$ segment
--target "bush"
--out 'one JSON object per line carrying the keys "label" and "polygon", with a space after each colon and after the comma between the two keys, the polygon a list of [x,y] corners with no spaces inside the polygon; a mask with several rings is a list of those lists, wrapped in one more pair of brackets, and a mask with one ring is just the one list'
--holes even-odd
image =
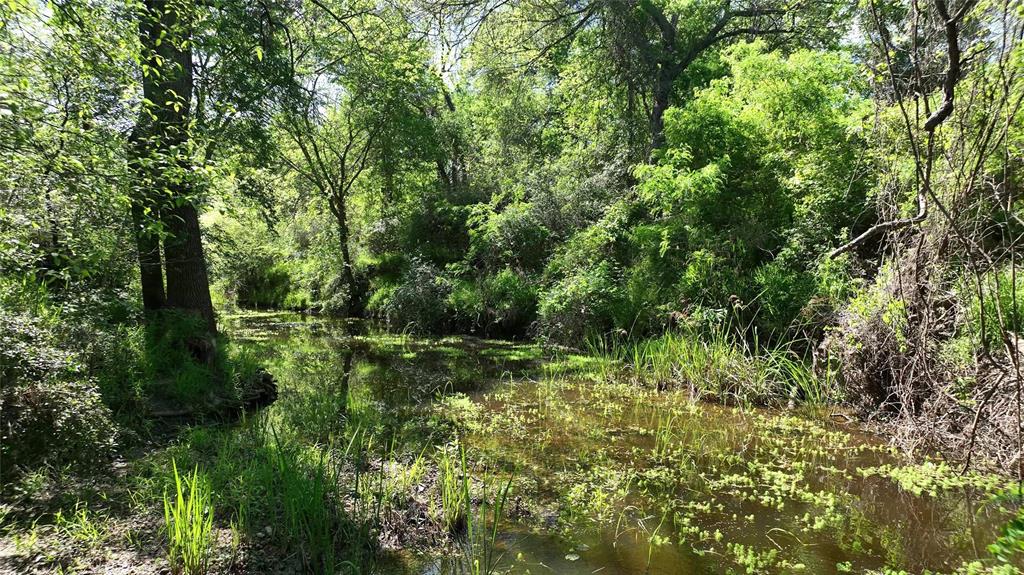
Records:
{"label": "bush", "polygon": [[537,289],[530,278],[506,268],[494,275],[486,277],[480,282],[481,298],[485,312],[486,322],[484,329],[488,335],[515,336],[525,335],[537,317]]}
{"label": "bush", "polygon": [[0,380],[4,381],[0,394],[0,475],[16,467],[29,468],[45,464],[78,466],[90,463],[110,455],[114,447],[116,434],[110,411],[103,403],[95,381],[86,376],[81,354],[65,345],[55,328],[59,325],[56,315],[51,316],[42,307],[34,313],[6,312],[0,315]]}
{"label": "bush", "polygon": [[492,269],[510,266],[525,271],[539,271],[543,266],[548,254],[548,241],[549,232],[539,221],[527,203],[517,203],[509,206],[500,212],[493,212],[488,205],[485,210],[474,215],[471,221],[477,223],[470,231],[471,246],[470,257],[479,259]]}
{"label": "bush", "polygon": [[614,308],[621,296],[612,276],[610,263],[603,262],[594,267],[583,269],[558,281],[541,296],[539,307],[539,322],[541,334],[552,340],[569,343],[578,343],[591,331],[605,331],[613,327]]}
{"label": "bush", "polygon": [[109,410],[103,403],[95,384],[88,380],[74,382],[51,380],[4,386],[0,393],[0,474],[6,474],[15,467],[30,468],[45,465],[68,465],[85,468],[112,456],[116,443],[117,432]]}
{"label": "bush", "polygon": [[210,255],[213,276],[223,288],[227,296],[243,307],[266,308],[282,308],[295,282],[288,268],[284,263],[284,254],[270,240],[273,236],[273,230],[263,221],[251,214],[239,214],[236,218],[219,216],[209,227],[207,232],[213,240]]}
{"label": "bush", "polygon": [[403,274],[401,282],[386,294],[375,297],[372,301],[374,308],[378,309],[389,327],[393,329],[411,329],[415,331],[435,333],[443,331],[447,324],[447,302],[452,290],[452,284],[435,265],[415,257],[410,263],[408,270]]}
{"label": "bush", "polygon": [[241,306],[246,307],[279,309],[285,307],[291,288],[291,280],[288,270],[280,264],[275,264],[265,268],[252,269],[249,274],[238,279],[236,297],[237,303]]}
{"label": "bush", "polygon": [[447,303],[450,313],[452,322],[459,328],[470,333],[474,333],[481,329],[485,320],[487,304],[484,299],[484,295],[478,282],[467,280],[455,280],[452,284],[452,289],[449,295]]}

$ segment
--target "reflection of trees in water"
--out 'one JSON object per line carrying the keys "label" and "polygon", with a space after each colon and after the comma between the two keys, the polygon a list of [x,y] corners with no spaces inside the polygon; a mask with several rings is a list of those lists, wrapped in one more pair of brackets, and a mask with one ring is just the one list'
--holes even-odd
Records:
{"label": "reflection of trees in water", "polygon": [[337,409],[334,420],[340,422],[343,426],[347,424],[349,419],[349,402],[350,382],[353,362],[354,352],[351,348],[342,348],[339,352],[341,369],[338,376],[337,384],[333,386],[335,395],[337,398]]}
{"label": "reflection of trees in water", "polygon": [[344,435],[349,418],[350,406],[350,384],[354,353],[351,348],[320,346],[306,338],[292,340],[273,369],[278,378],[280,391],[275,410],[289,427],[300,435],[317,442],[327,443]]}

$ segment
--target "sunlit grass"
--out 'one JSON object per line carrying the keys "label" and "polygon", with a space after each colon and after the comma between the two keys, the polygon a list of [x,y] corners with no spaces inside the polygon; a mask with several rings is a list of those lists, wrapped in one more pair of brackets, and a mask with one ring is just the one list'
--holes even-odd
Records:
{"label": "sunlit grass", "polygon": [[694,397],[712,399],[736,405],[776,405],[797,401],[818,405],[834,401],[838,387],[832,365],[817,372],[794,351],[794,344],[776,348],[763,348],[756,338],[751,342],[731,334],[724,328],[702,333],[673,330],[653,339],[625,340],[608,337],[592,337],[587,340],[587,350],[601,361],[592,363],[589,371],[600,381],[630,380],[661,389],[688,389]]}
{"label": "sunlit grass", "polygon": [[211,503],[211,489],[205,477],[200,475],[197,466],[189,477],[182,478],[179,474],[176,461],[172,461],[175,486],[173,496],[164,495],[164,508],[165,528],[168,540],[168,559],[173,573],[187,575],[201,575],[208,572],[212,547],[213,509]]}

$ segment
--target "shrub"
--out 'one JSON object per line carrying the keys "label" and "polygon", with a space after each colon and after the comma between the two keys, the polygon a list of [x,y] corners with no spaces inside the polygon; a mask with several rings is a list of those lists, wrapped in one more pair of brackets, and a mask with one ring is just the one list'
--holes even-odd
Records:
{"label": "shrub", "polygon": [[247,274],[237,280],[236,295],[237,303],[244,307],[267,308],[279,309],[284,307],[291,288],[291,279],[288,270],[280,264],[274,264],[267,267],[253,269]]}
{"label": "shrub", "polygon": [[81,468],[92,466],[112,456],[116,446],[117,430],[112,420],[110,410],[105,406],[95,385],[87,379],[75,382],[54,379],[4,386],[0,393],[0,474],[5,474],[16,468],[31,468],[43,465],[70,465]]}
{"label": "shrub", "polygon": [[65,346],[46,317],[13,312],[0,314],[0,380],[4,381],[0,394],[0,475],[17,467],[29,468],[47,464],[83,466],[112,455],[117,435],[110,411],[103,402],[95,381],[84,372],[80,353]]}
{"label": "shrub", "polygon": [[473,334],[482,327],[486,313],[487,304],[478,282],[466,280],[455,280],[452,285],[452,289],[449,295],[447,303],[451,313],[451,319],[457,327]]}
{"label": "shrub", "polygon": [[512,336],[525,335],[537,316],[537,289],[528,277],[507,268],[494,275],[486,277],[480,282],[480,290],[487,320],[485,332],[492,335]]}
{"label": "shrub", "polygon": [[613,280],[610,263],[603,262],[594,267],[582,269],[558,281],[540,297],[539,316],[540,332],[545,336],[555,341],[579,343],[590,331],[604,331],[613,327],[614,306],[619,299],[619,289]]}
{"label": "shrub", "polygon": [[470,231],[471,245],[470,256],[481,259],[489,268],[498,268],[508,266],[527,271],[540,271],[548,255],[548,241],[549,231],[543,226],[534,214],[529,204],[520,202],[508,206],[499,212],[492,211],[488,205],[486,210],[475,214],[470,220],[476,224]]}
{"label": "shrub", "polygon": [[407,271],[403,274],[401,282],[395,287],[385,301],[375,301],[374,306],[381,310],[387,325],[395,330],[408,328],[420,332],[440,332],[446,327],[446,304],[452,289],[452,284],[435,265],[417,258],[413,258]]}

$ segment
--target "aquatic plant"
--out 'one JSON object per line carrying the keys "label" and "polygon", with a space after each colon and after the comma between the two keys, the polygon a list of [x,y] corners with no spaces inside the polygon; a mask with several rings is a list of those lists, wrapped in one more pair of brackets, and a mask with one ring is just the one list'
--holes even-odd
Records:
{"label": "aquatic plant", "polygon": [[[508,501],[514,476],[510,475],[505,482],[497,482],[492,493],[489,482],[485,481],[482,487],[482,502],[474,509],[470,509],[467,514],[466,537],[462,549],[466,575],[490,575],[494,573],[502,557],[497,552],[497,543],[499,524]],[[469,500],[469,481],[463,481],[464,496]]]}
{"label": "aquatic plant", "polygon": [[675,415],[670,410],[667,414],[658,414],[654,435],[654,445],[652,454],[655,459],[663,459],[667,457],[671,451],[674,438],[674,431]]}
{"label": "aquatic plant", "polygon": [[440,501],[440,507],[436,514],[439,518],[441,526],[450,533],[459,533],[466,525],[466,521],[470,511],[469,478],[466,472],[466,463],[465,448],[460,444],[458,449],[462,467],[457,468],[455,460],[446,448],[439,450],[438,469],[438,485]]}

